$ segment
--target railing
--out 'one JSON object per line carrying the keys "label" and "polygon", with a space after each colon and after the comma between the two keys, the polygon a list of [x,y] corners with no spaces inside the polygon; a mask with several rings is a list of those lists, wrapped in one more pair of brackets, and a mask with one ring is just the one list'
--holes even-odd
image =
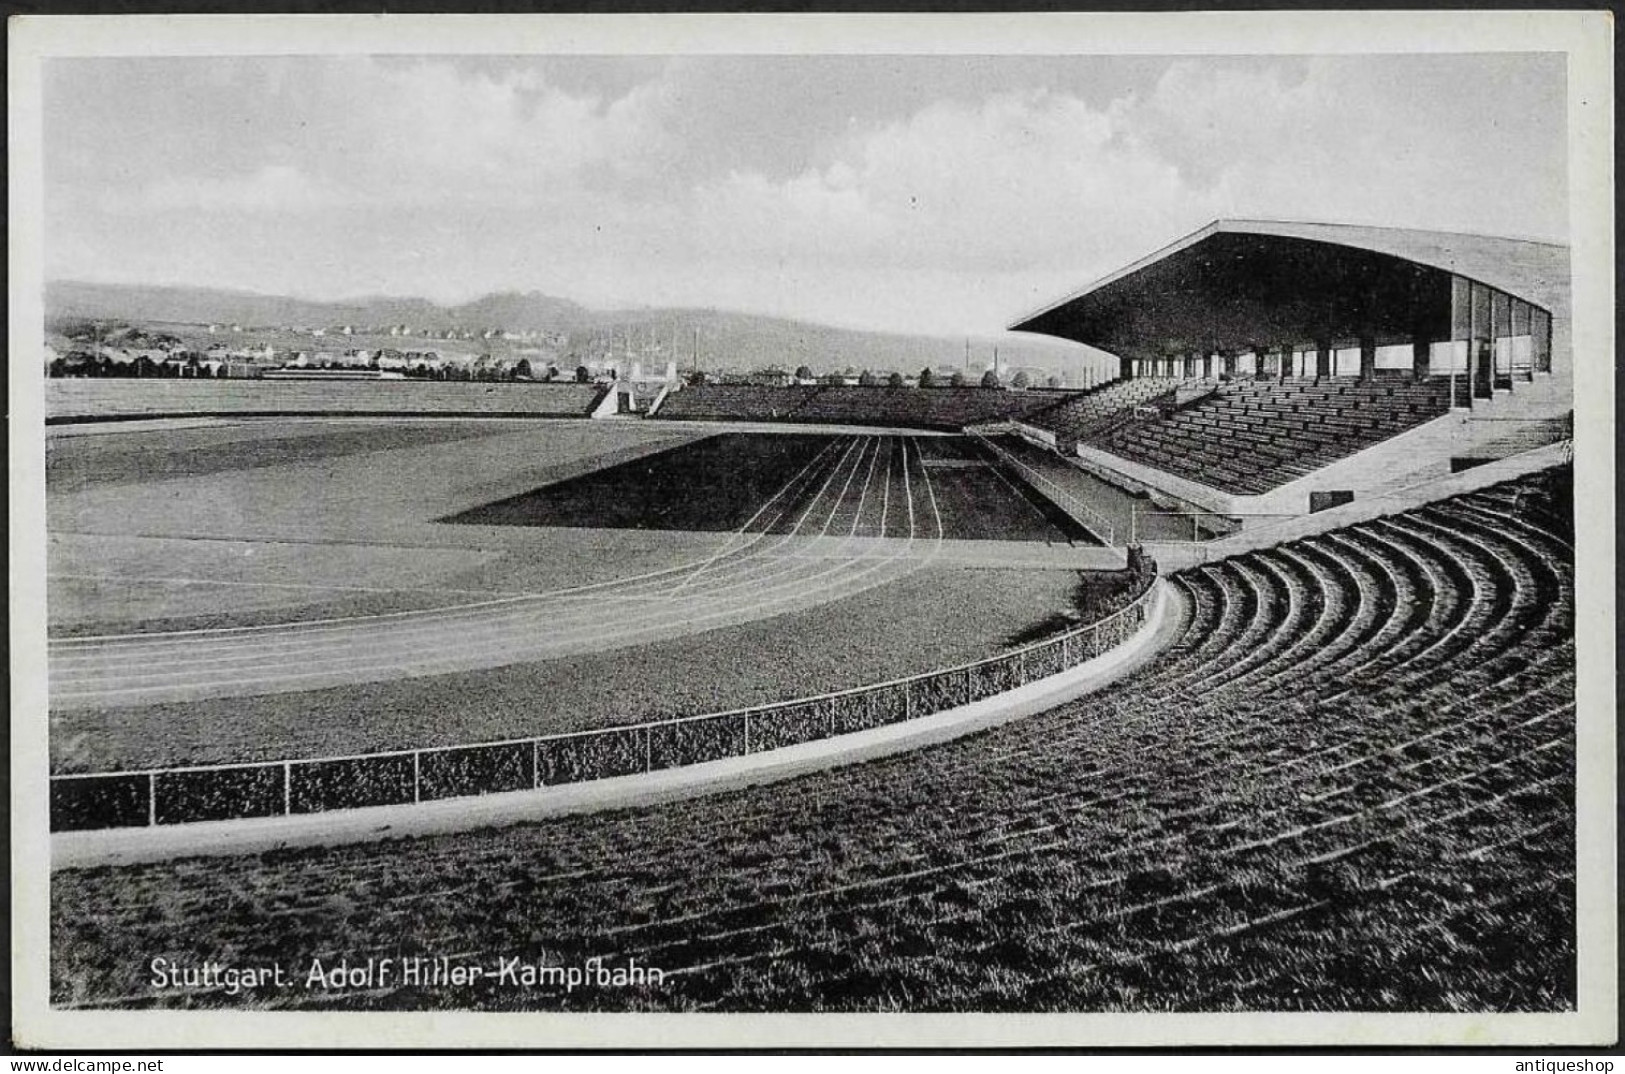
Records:
{"label": "railing", "polygon": [[[1303,517],[1303,513],[1277,512],[1241,512],[1225,514],[1202,511],[1140,511],[1137,505],[1131,505],[1131,543],[1201,543],[1233,535],[1246,527],[1248,519],[1282,520]],[[1179,520],[1180,532],[1147,533],[1146,519],[1166,518]],[[1184,528],[1187,521],[1189,525],[1188,533]]]}
{"label": "railing", "polygon": [[1145,621],[1155,582],[1155,573],[1125,607],[1097,621],[983,660],[853,689],[743,709],[572,733],[473,744],[306,759],[51,776],[50,826],[52,831],[88,830],[306,814],[372,806],[397,805],[582,782],[673,768],[751,754],[893,724],[963,706],[1056,674],[1104,654],[1131,638]]}
{"label": "railing", "polygon": [[973,437],[1007,463],[1017,468],[1030,479],[1042,485],[1047,495],[1065,510],[1073,513],[1075,519],[1080,514],[1085,517],[1076,519],[1090,530],[1108,547],[1116,545],[1116,526],[1100,512],[1065,489],[1052,479],[979,433],[970,433]]}

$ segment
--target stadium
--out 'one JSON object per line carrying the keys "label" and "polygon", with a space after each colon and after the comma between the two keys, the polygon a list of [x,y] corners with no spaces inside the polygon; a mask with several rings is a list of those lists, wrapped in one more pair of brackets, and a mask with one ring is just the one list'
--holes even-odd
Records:
{"label": "stadium", "polygon": [[[1575,600],[1568,249],[1528,240],[1321,224],[1220,220],[1010,325],[1115,354],[1118,375],[1083,390],[682,384],[630,375],[609,386],[276,381],[48,383],[53,1005],[67,1006],[664,1011],[1571,1011],[1576,1005]],[[624,987],[565,988],[556,972],[522,988],[493,971],[450,991],[425,978],[374,974],[363,987],[150,990],[147,965],[227,951],[240,963],[431,960],[627,970]]]}

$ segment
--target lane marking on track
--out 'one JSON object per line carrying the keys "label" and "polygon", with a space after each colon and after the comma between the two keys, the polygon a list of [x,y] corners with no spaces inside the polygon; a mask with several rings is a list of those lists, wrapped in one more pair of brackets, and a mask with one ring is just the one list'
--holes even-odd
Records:
{"label": "lane marking on track", "polygon": [[722,549],[699,565],[670,591],[674,594],[682,590],[716,561],[733,550],[730,546],[735,538],[744,534],[755,521],[808,471],[833,449],[838,441],[833,441],[827,444],[794,475],[739,528],[729,539]]}
{"label": "lane marking on track", "polygon": [[889,438],[887,440],[887,454],[884,479],[882,486],[882,500],[881,513],[877,535],[883,539],[886,534],[887,513],[889,506],[889,493],[891,485],[891,476],[892,462],[896,452],[896,438]]}
{"label": "lane marking on track", "polygon": [[[630,632],[623,623],[603,624],[599,630],[571,636],[563,641],[576,648],[603,638],[625,638],[659,631],[672,624],[692,624],[746,614],[802,599],[812,590],[810,583],[856,566],[848,581],[860,579],[907,558],[902,551],[889,558],[838,559],[835,564],[801,576],[801,564],[789,564],[791,570],[779,572],[793,577],[765,591],[785,594],[785,598],[761,599],[762,587],[751,583],[748,588],[758,599],[745,603],[711,600],[721,608],[703,615],[692,614],[699,608],[669,609],[666,615],[639,614]],[[69,700],[81,696],[103,697],[197,689],[215,685],[246,685],[327,678],[350,670],[347,663],[312,671],[308,660],[291,665],[304,669],[298,673],[245,679],[237,675],[207,679],[68,694],[56,700]],[[406,670],[418,675],[458,669],[450,660],[385,664],[369,657],[360,664],[374,682],[376,672]],[[826,593],[834,591],[828,584],[818,591]],[[841,538],[841,545],[849,545],[851,537]]]}
{"label": "lane marking on track", "polygon": [[[463,596],[507,596],[532,597],[546,595],[540,591],[477,590],[427,587],[390,587],[312,583],[297,583],[154,576],[104,575],[68,572],[50,572],[47,578],[101,582],[232,587],[355,592],[383,594],[443,594]],[[143,635],[118,635],[123,636],[147,636]]]}

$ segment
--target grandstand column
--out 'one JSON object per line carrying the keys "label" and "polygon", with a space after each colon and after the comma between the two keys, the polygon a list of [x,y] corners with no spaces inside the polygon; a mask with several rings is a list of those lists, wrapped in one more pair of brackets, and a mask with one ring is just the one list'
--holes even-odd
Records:
{"label": "grandstand column", "polygon": [[1362,335],[1359,340],[1360,364],[1359,378],[1363,381],[1370,381],[1375,377],[1377,343],[1374,337],[1367,335]]}
{"label": "grandstand column", "polygon": [[1427,379],[1431,372],[1431,342],[1427,335],[1422,333],[1413,334],[1412,345],[1412,373],[1413,379],[1420,380]]}
{"label": "grandstand column", "polygon": [[1221,351],[1221,358],[1223,373],[1227,376],[1233,377],[1236,373],[1237,363],[1237,354],[1233,351]]}
{"label": "grandstand column", "polygon": [[1332,360],[1333,348],[1330,340],[1316,340],[1315,344],[1316,348],[1316,376],[1322,378],[1332,376]]}

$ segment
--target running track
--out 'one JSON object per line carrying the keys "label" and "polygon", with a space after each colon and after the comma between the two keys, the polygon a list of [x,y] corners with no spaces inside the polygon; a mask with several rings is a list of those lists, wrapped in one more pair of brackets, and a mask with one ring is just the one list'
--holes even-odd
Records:
{"label": "running track", "polygon": [[[699,562],[607,583],[418,611],[253,627],[63,639],[49,645],[50,699],[53,708],[141,704],[282,692],[493,667],[657,640],[832,601],[901,577],[928,562],[942,545],[943,529],[934,489],[914,438],[863,435],[834,440],[766,502],[715,554]],[[877,539],[898,529],[905,517],[907,538]]]}

